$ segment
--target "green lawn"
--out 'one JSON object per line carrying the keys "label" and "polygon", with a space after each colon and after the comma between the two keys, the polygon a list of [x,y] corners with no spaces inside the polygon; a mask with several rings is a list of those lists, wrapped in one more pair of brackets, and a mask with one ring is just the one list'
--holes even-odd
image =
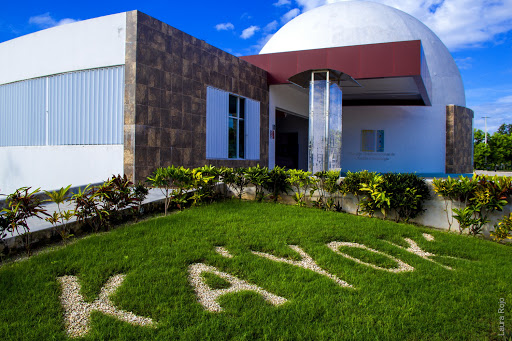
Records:
{"label": "green lawn", "polygon": [[[86,301],[92,304],[111,276],[122,274],[127,276],[110,299],[117,308],[154,320],[156,328],[135,326],[97,311],[92,313],[90,329],[84,339],[113,340],[197,340],[218,339],[254,340],[501,340],[499,305],[501,299],[506,301],[505,327],[510,331],[512,324],[512,248],[483,240],[414,226],[332,212],[268,203],[228,201],[124,226],[108,233],[90,236],[58,250],[34,256],[26,261],[5,265],[0,270],[0,339],[5,340],[50,340],[67,338],[60,296],[62,291],[58,276],[77,275]],[[284,304],[273,306],[257,293],[248,291],[223,295],[219,299],[223,312],[208,312],[200,303],[189,278],[189,266],[196,263],[206,264],[288,300]],[[302,257],[288,245],[298,245],[321,269],[353,286],[343,287],[327,276],[290,264],[270,260],[252,252],[257,251],[298,262]],[[230,284],[212,273],[205,273],[202,278],[213,289],[229,288]],[[342,246],[335,252],[326,245],[334,241],[359,243],[382,253]],[[437,255],[429,258],[432,262],[406,250],[409,246],[405,238],[412,240],[423,250]],[[386,271],[398,266],[387,254],[413,267],[414,271],[395,273]],[[339,251],[382,268],[376,269],[343,256]],[[216,246],[223,246],[234,258],[227,258],[215,251]],[[428,241],[422,233],[431,234],[436,240]]]}

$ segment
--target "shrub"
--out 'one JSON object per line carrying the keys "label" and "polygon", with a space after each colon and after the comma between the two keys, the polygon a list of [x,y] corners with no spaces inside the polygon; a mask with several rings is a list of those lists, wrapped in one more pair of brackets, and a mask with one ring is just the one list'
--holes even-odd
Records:
{"label": "shrub", "polygon": [[269,171],[267,167],[260,167],[259,164],[256,166],[247,168],[246,173],[246,177],[250,183],[255,186],[255,197],[258,202],[261,202],[266,196],[264,190],[264,188],[268,186],[268,182],[270,181]]}
{"label": "shrub", "polygon": [[510,213],[509,216],[504,216],[498,223],[494,225],[494,231],[490,233],[494,240],[499,242],[506,239],[512,239],[512,213]]}
{"label": "shrub", "polygon": [[278,201],[281,193],[286,193],[291,189],[290,185],[287,180],[288,174],[285,168],[277,166],[269,172],[269,180],[264,187],[271,193],[271,197],[275,203]]}
{"label": "shrub", "polygon": [[369,184],[376,174],[375,172],[369,172],[366,170],[358,172],[352,172],[348,171],[340,189],[343,194],[350,194],[354,195],[357,201],[356,215],[358,215],[361,200],[361,196],[365,196],[366,192],[361,190],[361,184]]}
{"label": "shrub", "polygon": [[293,198],[296,202],[296,206],[306,206],[307,202],[306,201],[306,197],[305,195],[313,180],[310,176],[311,172],[306,172],[302,170],[291,169],[287,171],[288,175],[286,180],[295,191]]}
{"label": "shrub", "polygon": [[[1,219],[0,219],[2,239],[6,236],[5,232],[13,233],[15,232],[22,235],[25,248],[30,256],[30,230],[27,221],[30,217],[37,217],[42,220],[42,215],[48,216],[45,209],[41,205],[42,201],[37,195],[39,192],[39,188],[33,191],[30,191],[31,187],[23,187],[18,189],[13,193],[7,196],[6,203],[8,208],[4,208],[1,212]],[[20,229],[22,229],[22,233],[20,233]]]}
{"label": "shrub", "polygon": [[389,199],[389,209],[394,210],[396,215],[395,217],[396,221],[403,221],[407,222],[421,214],[424,210],[423,205],[424,201],[430,199],[430,191],[424,179],[415,174],[407,173],[403,174],[391,173],[383,174],[383,180],[381,184],[382,191],[386,194]]}
{"label": "shrub", "polygon": [[502,211],[504,206],[508,203],[510,195],[512,194],[512,179],[505,177],[492,176],[494,177],[480,176],[475,174],[471,179],[467,178],[461,177],[455,182],[450,178],[441,180],[434,179],[434,188],[437,193],[452,200],[457,200],[465,205],[462,209],[452,208],[453,216],[459,223],[459,229],[461,234],[467,228],[472,235],[479,235],[483,228],[489,222],[488,215],[495,211]]}
{"label": "shrub", "polygon": [[58,210],[56,211],[50,216],[45,219],[52,224],[59,234],[63,240],[65,240],[73,236],[70,232],[67,224],[74,215],[74,210],[70,210],[62,211],[60,206],[68,199],[70,186],[63,187],[58,190],[50,192],[51,191],[45,191],[46,195],[50,198],[45,201],[54,202],[57,206]]}
{"label": "shrub", "polygon": [[310,196],[317,192],[319,196],[318,200],[313,202],[313,206],[327,210],[332,210],[341,211],[340,199],[341,189],[341,185],[339,173],[338,171],[323,171],[315,173],[312,179],[312,185],[310,192]]}
{"label": "shrub", "polygon": [[222,173],[223,180],[228,186],[232,188],[236,195],[240,201],[246,188],[250,181],[246,178],[246,168],[223,168]]}

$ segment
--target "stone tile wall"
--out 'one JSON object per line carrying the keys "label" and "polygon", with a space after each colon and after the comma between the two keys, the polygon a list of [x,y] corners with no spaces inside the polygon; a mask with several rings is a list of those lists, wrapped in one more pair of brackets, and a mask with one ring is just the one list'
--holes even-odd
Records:
{"label": "stone tile wall", "polygon": [[472,110],[464,107],[453,105],[448,105],[446,108],[446,151],[445,172],[450,174],[453,173],[473,173],[473,133],[472,120],[474,115]]}
{"label": "stone tile wall", "polygon": [[[174,166],[197,167],[207,164],[236,167],[268,164],[268,95],[267,72],[143,13],[136,11],[127,13],[125,112],[125,172],[136,180],[143,180],[158,167]],[[206,89],[208,85],[249,98],[259,101],[261,110],[260,123],[260,160],[206,160]]]}

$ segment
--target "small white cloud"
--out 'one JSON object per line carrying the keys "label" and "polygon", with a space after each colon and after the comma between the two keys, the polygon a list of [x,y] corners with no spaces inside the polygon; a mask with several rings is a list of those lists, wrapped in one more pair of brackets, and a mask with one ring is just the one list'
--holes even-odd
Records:
{"label": "small white cloud", "polygon": [[497,103],[504,104],[512,104],[512,95],[508,96],[506,96],[498,99],[497,102]]}
{"label": "small white cloud", "polygon": [[285,13],[281,18],[281,20],[283,24],[286,23],[294,18],[300,14],[300,9],[296,8],[295,8]]}
{"label": "small white cloud", "polygon": [[234,29],[234,25],[232,23],[228,22],[226,23],[220,23],[215,26],[215,28],[217,31],[232,30]]}
{"label": "small white cloud", "polygon": [[466,70],[472,68],[472,64],[473,58],[471,57],[467,57],[463,58],[458,58],[454,60],[459,68],[460,69]]}
{"label": "small white cloud", "polygon": [[266,25],[263,30],[266,32],[271,32],[276,30],[278,26],[278,22],[275,20]]}
{"label": "small white cloud", "polygon": [[279,7],[289,5],[291,4],[291,0],[278,0],[277,2],[273,4],[274,6]]}
{"label": "small white cloud", "polygon": [[251,38],[259,29],[260,31],[260,27],[252,25],[252,26],[249,27],[243,30],[241,36],[239,36],[243,39],[246,39]]}
{"label": "small white cloud", "polygon": [[29,24],[32,24],[38,26],[43,29],[67,24],[72,23],[77,21],[76,19],[66,18],[57,21],[51,16],[49,12],[43,14],[35,16],[29,18]]}

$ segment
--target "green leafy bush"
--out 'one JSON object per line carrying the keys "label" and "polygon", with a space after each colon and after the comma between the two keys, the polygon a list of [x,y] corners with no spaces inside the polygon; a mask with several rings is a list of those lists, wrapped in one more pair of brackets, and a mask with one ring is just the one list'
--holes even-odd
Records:
{"label": "green leafy bush", "polygon": [[387,209],[395,211],[395,221],[403,221],[407,222],[421,214],[424,210],[423,205],[425,201],[430,199],[430,191],[424,179],[415,174],[409,173],[399,174],[401,173],[387,173],[383,175],[383,180],[380,186],[383,191],[389,199],[389,206]]}
{"label": "green leafy bush", "polygon": [[67,224],[69,221],[75,214],[74,210],[67,210],[63,211],[61,208],[61,204],[63,204],[68,198],[70,193],[69,190],[71,186],[70,184],[69,186],[60,188],[59,190],[53,191],[45,191],[45,194],[50,198],[46,201],[54,202],[57,206],[58,210],[48,217],[44,219],[51,223],[57,231],[63,240],[67,240],[69,238],[73,236],[70,232]]}
{"label": "green leafy bush", "polygon": [[[39,193],[39,188],[33,191],[30,191],[31,187],[23,187],[18,189],[13,193],[7,196],[6,201],[7,207],[0,211],[0,232],[2,239],[6,237],[6,232],[13,234],[15,232],[23,236],[24,244],[28,254],[30,254],[30,231],[27,220],[32,217],[36,217],[42,220],[42,216],[48,216],[45,209],[41,206],[42,200],[37,194]],[[22,232],[20,234],[20,228]]]}
{"label": "green leafy bush", "polygon": [[285,168],[277,166],[269,172],[269,181],[265,184],[264,188],[271,193],[271,197],[274,202],[278,201],[280,197],[280,194],[285,193],[287,194],[291,187],[287,180],[288,174]]}
{"label": "green leafy bush", "polygon": [[310,178],[311,173],[300,170],[295,169],[291,169],[287,171],[288,173],[288,177],[286,180],[290,185],[295,192],[293,198],[295,201],[297,206],[307,206],[306,197],[306,193],[313,181],[311,177]]}
{"label": "green leafy bush", "polygon": [[484,227],[489,221],[488,216],[495,211],[502,211],[504,206],[508,204],[510,196],[512,193],[512,179],[507,177],[490,176],[478,175],[474,174],[472,178],[459,177],[455,182],[452,178],[444,179],[434,179],[434,190],[438,193],[452,202],[456,200],[465,204],[461,209],[452,208],[453,216],[459,223],[459,227],[460,233],[467,229],[471,235],[477,235],[481,233]]}
{"label": "green leafy bush", "polygon": [[266,196],[264,190],[264,188],[268,186],[268,182],[270,181],[269,171],[267,167],[260,167],[258,163],[258,165],[254,167],[250,167],[246,169],[246,177],[249,182],[255,186],[255,197],[258,202],[261,202]]}
{"label": "green leafy bush", "polygon": [[512,213],[510,213],[509,216],[504,216],[494,227],[494,231],[490,233],[494,240],[499,242],[506,239],[512,239]]}

